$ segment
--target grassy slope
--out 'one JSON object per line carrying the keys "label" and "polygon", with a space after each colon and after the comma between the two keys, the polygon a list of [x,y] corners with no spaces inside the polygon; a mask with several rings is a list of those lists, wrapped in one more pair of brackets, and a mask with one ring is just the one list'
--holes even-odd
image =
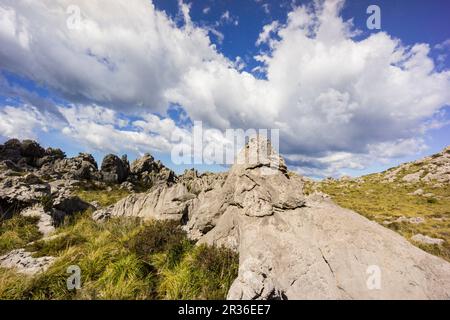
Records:
{"label": "grassy slope", "polygon": [[[42,237],[37,229],[35,218],[26,218],[19,215],[0,223],[0,254],[23,246],[35,256],[55,256],[59,259],[45,272],[34,277],[19,274],[12,270],[0,269],[0,299],[224,299],[232,282],[236,278],[238,269],[238,258],[236,254],[227,249],[202,246],[196,246],[174,222],[148,222],[127,218],[110,220],[104,223],[97,223],[91,219],[91,210],[66,220],[63,226],[59,227],[51,240],[38,240]],[[113,188],[108,191],[89,187],[77,189],[76,194],[86,201],[96,201],[103,206],[108,206],[128,195],[128,191]],[[81,270],[82,289],[77,291],[68,291],[66,281],[69,276],[66,269],[72,265],[78,265]]]}
{"label": "grassy slope", "polygon": [[107,190],[90,187],[79,188],[75,193],[81,199],[89,203],[96,201],[99,205],[103,207],[108,206],[115,203],[130,194],[130,192],[124,189],[120,189],[116,186],[112,186],[109,190]]}
{"label": "grassy slope", "polygon": [[[398,232],[416,245],[428,252],[439,256],[450,261],[450,185],[446,184],[436,187],[434,182],[428,183],[419,182],[408,184],[400,179],[407,174],[418,172],[422,167],[413,165],[399,170],[395,181],[382,183],[387,172],[380,174],[374,174],[362,177],[359,181],[332,181],[309,184],[306,189],[310,192],[315,188],[330,195],[335,202],[341,206],[356,211],[364,216]],[[444,245],[424,245],[410,240],[413,235],[418,233],[445,240]],[[393,221],[402,216],[409,217],[421,217],[425,219],[424,223],[416,224],[405,222],[396,222],[389,224],[384,224],[385,221]],[[427,197],[409,194],[421,188],[425,193],[432,193],[434,196]],[[428,173],[424,171],[423,176]]]}
{"label": "grassy slope", "polygon": [[[58,229],[58,237],[52,240],[40,241],[27,247],[36,256],[52,255],[60,258],[45,272],[33,278],[18,274],[10,270],[0,270],[0,299],[180,299],[223,299],[237,274],[238,260],[236,255],[228,250],[194,245],[179,228],[170,222],[152,222],[144,223],[131,219],[114,219],[102,224],[93,221],[87,212]],[[66,280],[69,275],[66,271],[69,265],[78,265],[81,269],[82,289],[77,291],[69,291],[66,286]]]}
{"label": "grassy slope", "polygon": [[28,243],[40,239],[43,235],[40,233],[36,224],[39,218],[33,217],[24,217],[20,215],[16,215],[10,219],[0,221],[0,256],[14,249],[21,248]]}

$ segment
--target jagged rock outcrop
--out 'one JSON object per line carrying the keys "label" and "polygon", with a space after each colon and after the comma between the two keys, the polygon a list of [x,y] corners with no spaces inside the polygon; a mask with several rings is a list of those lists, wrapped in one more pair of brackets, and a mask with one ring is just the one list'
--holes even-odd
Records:
{"label": "jagged rock outcrop", "polygon": [[21,146],[21,142],[17,139],[11,139],[7,141],[2,145],[0,145],[0,160],[7,160],[11,161],[15,163],[19,162],[22,157],[20,152]]}
{"label": "jagged rock outcrop", "polygon": [[186,170],[182,175],[178,177],[178,182],[186,186],[189,192],[198,195],[203,192],[207,192],[222,186],[228,174],[229,173],[215,173],[207,172],[200,174],[196,170],[192,169],[190,170]]}
{"label": "jagged rock outcrop", "polygon": [[39,168],[46,164],[50,164],[62,159],[66,158],[66,155],[61,149],[57,148],[47,148],[43,157],[37,159],[36,162],[36,166]]}
{"label": "jagged rock outcrop", "polygon": [[[45,225],[54,225],[59,223],[63,220],[65,215],[84,211],[92,206],[83,201],[78,197],[74,195],[67,189],[63,188],[59,188],[52,190],[51,184],[44,181],[33,173],[29,173],[24,176],[20,176],[8,177],[0,181],[0,204],[2,208],[2,218],[9,218],[14,214],[22,212],[25,215],[37,215],[42,216],[42,227],[46,229]],[[45,215],[40,211],[45,210]],[[51,217],[51,222],[49,221],[48,217]]]}
{"label": "jagged rock outcrop", "polygon": [[379,174],[383,182],[387,183],[397,181],[404,183],[421,183],[442,185],[450,183],[450,146],[440,152],[431,156],[418,160],[400,165],[400,166],[390,169],[383,173]]}
{"label": "jagged rock outcrop", "polygon": [[55,179],[64,179],[68,180],[72,179],[79,180],[100,180],[100,174],[98,171],[97,163],[96,162],[92,155],[85,153],[80,153],[77,157],[60,159],[55,161],[56,162],[46,164],[40,169],[40,173]]}
{"label": "jagged rock outcrop", "polygon": [[150,154],[146,154],[142,157],[137,159],[130,165],[126,155],[119,157],[109,153],[103,160],[100,171],[93,156],[87,153],[80,153],[77,157],[67,158],[62,150],[55,148],[42,148],[37,142],[30,140],[20,141],[16,139],[10,139],[0,146],[0,178],[13,176],[25,172],[32,172],[37,176],[49,181],[60,180],[92,181],[111,184],[124,184],[123,187],[131,191],[148,189],[154,186],[165,185],[169,186],[177,182],[177,177],[173,171],[165,167],[160,161],[156,161]]}
{"label": "jagged rock outcrop", "polygon": [[200,193],[197,199],[193,200],[190,210],[189,220],[185,228],[195,238],[199,238],[210,230],[214,228],[219,218],[228,212],[237,210],[243,215],[256,217],[271,216],[277,211],[290,210],[300,207],[304,204],[304,197],[302,191],[302,180],[296,176],[289,176],[283,159],[274,152],[266,140],[253,139],[238,156],[236,162],[227,175],[222,185],[218,185],[210,191]]}
{"label": "jagged rock outcrop", "polygon": [[7,268],[11,268],[16,270],[17,272],[29,275],[34,275],[38,273],[43,272],[48,269],[55,259],[54,257],[45,257],[33,258],[32,253],[28,252],[23,249],[19,249],[11,251],[7,254],[0,257],[0,267]]}

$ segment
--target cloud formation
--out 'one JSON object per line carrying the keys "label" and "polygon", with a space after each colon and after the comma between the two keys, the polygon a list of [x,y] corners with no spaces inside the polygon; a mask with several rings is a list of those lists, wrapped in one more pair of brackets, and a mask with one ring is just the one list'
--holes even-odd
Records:
{"label": "cloud formation", "polygon": [[[71,125],[63,129],[64,134],[83,139],[100,149],[112,137],[118,141],[129,141],[143,147],[170,149],[170,143],[166,143],[165,130],[173,125],[166,120],[155,121],[153,113],[164,115],[171,103],[182,106],[191,119],[203,121],[209,128],[280,128],[280,149],[290,160],[291,166],[303,172],[318,174],[334,174],[344,168],[362,168],[374,161],[411,154],[423,148],[424,123],[431,123],[438,126],[437,117],[445,106],[450,104],[450,71],[438,71],[429,55],[430,49],[426,43],[406,46],[385,32],[374,33],[362,40],[355,40],[357,32],[350,21],[344,21],[340,15],[343,4],[341,0],[319,1],[293,8],[285,22],[275,21],[265,26],[255,41],[261,52],[255,59],[260,62],[259,70],[265,70],[265,79],[258,78],[238,67],[236,63],[219,52],[209,39],[209,30],[197,26],[190,20],[189,6],[179,2],[184,23],[178,24],[145,0],[119,0],[103,5],[98,1],[84,0],[76,2],[81,14],[75,29],[67,27],[69,0],[20,1],[4,0],[0,6],[0,68],[22,75],[45,85],[73,102],[100,106],[113,112],[139,116],[141,120],[131,123],[132,131],[115,123],[102,122],[86,109],[81,110],[86,116],[79,118],[64,109],[60,110]],[[96,132],[90,140],[83,136],[86,131]],[[151,144],[144,141],[152,136]]]}

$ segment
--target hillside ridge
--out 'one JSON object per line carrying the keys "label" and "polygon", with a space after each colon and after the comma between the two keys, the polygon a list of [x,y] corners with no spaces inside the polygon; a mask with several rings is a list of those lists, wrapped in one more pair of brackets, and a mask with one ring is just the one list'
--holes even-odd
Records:
{"label": "hillside ridge", "polygon": [[[89,170],[93,179],[76,180],[71,171],[42,174],[42,167],[37,167],[40,158],[31,158],[27,152],[19,153],[23,157],[3,160],[8,168],[0,180],[0,195],[3,211],[11,215],[20,215],[31,210],[41,223],[50,219],[58,237],[58,223],[80,211],[89,213],[94,225],[112,224],[116,218],[122,221],[173,221],[180,224],[187,236],[198,245],[227,248],[239,254],[239,268],[236,279],[232,283],[226,296],[230,299],[397,299],[401,298],[430,299],[450,298],[450,263],[418,248],[394,231],[391,224],[414,224],[413,220],[376,223],[351,210],[345,209],[332,201],[326,193],[336,197],[329,189],[335,187],[344,193],[375,179],[378,186],[389,186],[391,182],[380,183],[389,172],[370,178],[331,180],[313,184],[300,176],[287,170],[283,158],[272,149],[268,140],[257,136],[249,141],[228,173],[216,174],[199,174],[192,169],[179,176],[168,174],[165,168],[153,165],[149,155],[123,172],[117,168],[127,162],[117,157],[109,156],[100,170]],[[10,267],[20,257],[26,258],[30,267],[24,271],[35,270],[41,274],[58,262],[58,257],[47,256],[46,265],[36,269],[36,260],[18,247],[0,259],[2,267]],[[81,161],[63,158],[53,162],[55,167],[69,163],[79,173],[81,168],[94,166],[86,154]],[[127,172],[142,177],[163,177],[144,189],[145,183],[138,179],[122,181]],[[375,289],[368,284],[368,271],[374,268],[380,272],[383,280]],[[98,200],[100,194],[113,194],[119,192],[116,202],[87,201],[87,195],[93,193]],[[29,173],[21,174],[8,161],[16,165],[24,162]],[[399,180],[415,189],[416,183],[405,181],[399,176],[394,181]],[[442,162],[438,157],[430,157],[434,166]],[[133,184],[129,189],[123,186],[123,182]],[[421,240],[434,238],[422,234]],[[51,230],[46,237],[52,237],[55,231]],[[447,159],[447,151],[441,155]],[[445,180],[438,180],[445,186]]]}

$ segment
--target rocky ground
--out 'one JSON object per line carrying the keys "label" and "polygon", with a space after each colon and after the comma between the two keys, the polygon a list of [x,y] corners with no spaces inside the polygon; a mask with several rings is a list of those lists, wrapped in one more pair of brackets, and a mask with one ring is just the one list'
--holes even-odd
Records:
{"label": "rocky ground", "polygon": [[[240,153],[234,166],[227,173],[215,174],[208,173],[198,174],[194,169],[178,176],[148,155],[129,164],[126,157],[106,156],[99,170],[92,156],[83,153],[74,158],[66,158],[63,152],[57,149],[43,149],[33,141],[10,140],[0,147],[0,204],[4,222],[19,216],[33,220],[44,239],[55,235],[66,239],[66,245],[55,250],[41,250],[41,257],[35,257],[26,250],[32,250],[35,246],[18,247],[21,242],[3,246],[12,250],[0,258],[1,268],[16,267],[16,271],[28,274],[51,274],[51,264],[57,265],[59,257],[43,255],[49,252],[63,252],[65,257],[84,240],[77,237],[58,234],[58,226],[78,212],[86,212],[92,217],[72,227],[71,232],[80,228],[99,231],[98,239],[111,235],[105,232],[114,221],[173,221],[180,224],[188,238],[197,244],[228,248],[239,254],[239,271],[226,296],[233,299],[450,299],[450,263],[420,249],[392,230],[397,225],[422,225],[431,218],[438,225],[448,226],[444,211],[450,207],[446,204],[449,180],[448,163],[449,149],[444,150],[442,154],[367,178],[354,179],[328,180],[322,183],[314,183],[288,171],[282,158],[274,152],[266,140],[254,138]],[[362,187],[369,182],[373,185],[389,186],[394,182],[411,197],[419,197],[429,204],[434,204],[443,210],[439,215],[434,211],[423,216],[406,214],[376,216],[377,210],[363,205],[351,207],[340,195],[355,191],[380,194]],[[423,232],[411,235],[411,241],[424,242],[433,246],[444,246],[448,239],[439,239],[427,234],[425,227]],[[178,284],[186,280],[180,278],[192,264],[192,258],[183,259],[170,271]],[[375,288],[368,286],[368,272],[375,267],[380,271],[380,285]],[[158,284],[165,288],[165,297],[184,297],[182,290],[175,294],[164,285]],[[119,238],[121,243],[136,233],[130,230]],[[40,247],[53,247],[58,240],[52,239]],[[157,266],[160,256],[155,255],[151,263]],[[328,193],[344,208],[336,204],[323,191]],[[32,223],[27,220],[21,222],[25,227]],[[354,209],[372,220],[365,217],[348,209]]]}
{"label": "rocky ground", "polygon": [[440,152],[429,157],[395,167],[383,172],[355,178],[345,177],[338,179],[329,178],[319,182],[308,181],[305,188],[307,192],[320,191],[330,195],[337,204],[356,211],[366,217],[399,233],[416,245],[429,252],[450,261],[450,146]]}

